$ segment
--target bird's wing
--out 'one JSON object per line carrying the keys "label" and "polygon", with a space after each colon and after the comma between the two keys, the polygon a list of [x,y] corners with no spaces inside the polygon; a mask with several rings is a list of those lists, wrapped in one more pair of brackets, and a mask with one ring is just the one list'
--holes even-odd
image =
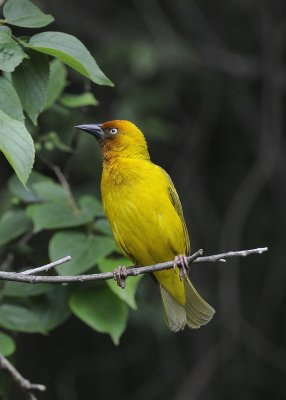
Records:
{"label": "bird's wing", "polygon": [[166,173],[169,184],[168,189],[169,197],[171,201],[171,202],[175,209],[182,223],[185,240],[186,246],[186,255],[189,255],[191,250],[190,247],[190,242],[188,233],[185,221],[184,219],[182,206],[177,192],[171,179],[169,175]]}

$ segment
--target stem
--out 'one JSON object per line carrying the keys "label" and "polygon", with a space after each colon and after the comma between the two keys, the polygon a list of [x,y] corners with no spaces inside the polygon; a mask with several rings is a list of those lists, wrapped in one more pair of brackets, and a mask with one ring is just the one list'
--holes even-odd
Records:
{"label": "stem", "polygon": [[[28,275],[23,272],[19,273],[0,271],[0,280],[15,281],[29,283],[55,283],[53,284],[76,282],[80,283],[88,281],[98,281],[114,279],[113,272],[91,274],[70,276],[46,276]],[[225,262],[225,259],[235,257],[245,257],[254,254],[261,254],[269,250],[267,247],[259,248],[234,252],[235,251],[202,257],[197,256],[202,253],[202,249],[187,258],[188,263],[215,262]],[[142,267],[129,267],[126,271],[126,276],[136,276],[147,273],[151,273],[159,271],[171,269],[174,265],[174,260],[166,262]],[[51,264],[58,265],[64,262],[69,261],[69,257],[64,257],[66,258],[57,261]],[[36,268],[36,272],[47,268],[47,266]],[[30,275],[32,271],[28,271]]]}

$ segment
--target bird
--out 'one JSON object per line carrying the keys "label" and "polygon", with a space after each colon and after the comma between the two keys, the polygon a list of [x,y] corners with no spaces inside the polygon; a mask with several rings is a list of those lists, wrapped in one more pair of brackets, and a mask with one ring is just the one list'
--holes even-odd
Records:
{"label": "bird", "polygon": [[[151,161],[145,137],[141,130],[132,122],[124,120],[112,120],[105,123],[77,125],[76,128],[91,134],[96,138],[100,146],[103,160],[101,183],[101,193],[103,207],[111,228],[115,241],[123,254],[135,265],[139,266],[150,265],[167,261],[174,260],[174,268],[153,273],[159,286],[167,325],[170,330],[174,332],[182,330],[187,326],[192,329],[196,329],[208,323],[216,311],[199,295],[187,273],[188,265],[186,257],[190,254],[190,241],[180,200],[172,180],[165,170]],[[114,276],[120,286],[125,286],[121,279],[124,275],[124,267],[119,267]]]}

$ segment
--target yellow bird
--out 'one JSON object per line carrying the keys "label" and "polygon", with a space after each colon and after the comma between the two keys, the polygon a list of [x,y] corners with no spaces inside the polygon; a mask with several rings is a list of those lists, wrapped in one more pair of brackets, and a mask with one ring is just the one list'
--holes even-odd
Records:
{"label": "yellow bird", "polygon": [[[154,274],[159,284],[167,324],[171,331],[178,331],[183,329],[186,324],[191,328],[198,328],[211,320],[215,311],[197,292],[186,273],[182,276],[178,271],[177,264],[181,267],[181,273],[187,266],[185,256],[190,253],[190,243],[181,205],[177,192],[169,175],[160,167],[151,162],[145,138],[142,132],[133,123],[123,120],[116,120],[99,124],[79,125],[78,128],[94,135],[100,144],[103,157],[103,170],[101,184],[101,190],[103,206],[108,219],[116,242],[124,254],[136,265],[148,265],[163,262],[174,259],[174,269],[161,271]],[[121,270],[116,280],[120,284]]]}

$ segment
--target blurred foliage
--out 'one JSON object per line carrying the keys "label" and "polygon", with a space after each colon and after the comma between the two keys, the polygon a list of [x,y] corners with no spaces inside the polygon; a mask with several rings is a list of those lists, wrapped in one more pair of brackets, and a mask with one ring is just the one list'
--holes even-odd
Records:
{"label": "blurred foliage", "polygon": [[[71,67],[85,77],[86,84],[90,85],[89,79],[99,85],[112,85],[111,81],[104,75],[85,46],[74,36],[59,32],[44,32],[31,36],[15,36],[6,25],[29,28],[41,28],[51,23],[54,19],[51,15],[44,14],[37,6],[27,0],[8,0],[3,7],[3,18],[0,33],[0,69],[2,73],[0,80],[0,148],[17,175],[12,175],[8,181],[6,190],[9,198],[6,211],[2,213],[0,220],[0,254],[3,268],[7,270],[18,270],[12,260],[18,253],[24,263],[46,262],[48,247],[50,260],[56,260],[69,254],[73,257],[71,263],[56,269],[59,274],[79,274],[97,268],[105,270],[114,266],[114,256],[118,257],[118,250],[106,225],[102,225],[102,219],[106,222],[100,202],[95,197],[79,195],[74,196],[60,168],[54,164],[54,156],[66,158],[66,164],[74,155],[76,144],[57,133],[58,125],[49,129],[47,124],[39,122],[39,118],[56,121],[59,115],[65,115],[65,121],[78,117],[83,108],[98,104],[92,92],[87,90],[80,94],[65,91],[68,84],[68,71],[65,65]],[[139,279],[134,279],[123,294],[112,284],[78,290],[76,286],[31,285],[9,282],[1,283],[0,327],[12,335],[16,332],[37,333],[46,334],[65,322],[72,313],[98,332],[108,333],[117,345],[126,326],[129,306],[135,308],[135,292]],[[0,352],[10,356],[16,349],[15,341],[6,333],[0,331]],[[36,261],[34,257],[36,246],[35,240],[43,230],[50,232],[41,238],[41,248],[45,249]],[[36,149],[36,170],[39,164],[49,168],[45,173],[31,172]],[[60,184],[48,175],[52,172],[59,179]]]}

